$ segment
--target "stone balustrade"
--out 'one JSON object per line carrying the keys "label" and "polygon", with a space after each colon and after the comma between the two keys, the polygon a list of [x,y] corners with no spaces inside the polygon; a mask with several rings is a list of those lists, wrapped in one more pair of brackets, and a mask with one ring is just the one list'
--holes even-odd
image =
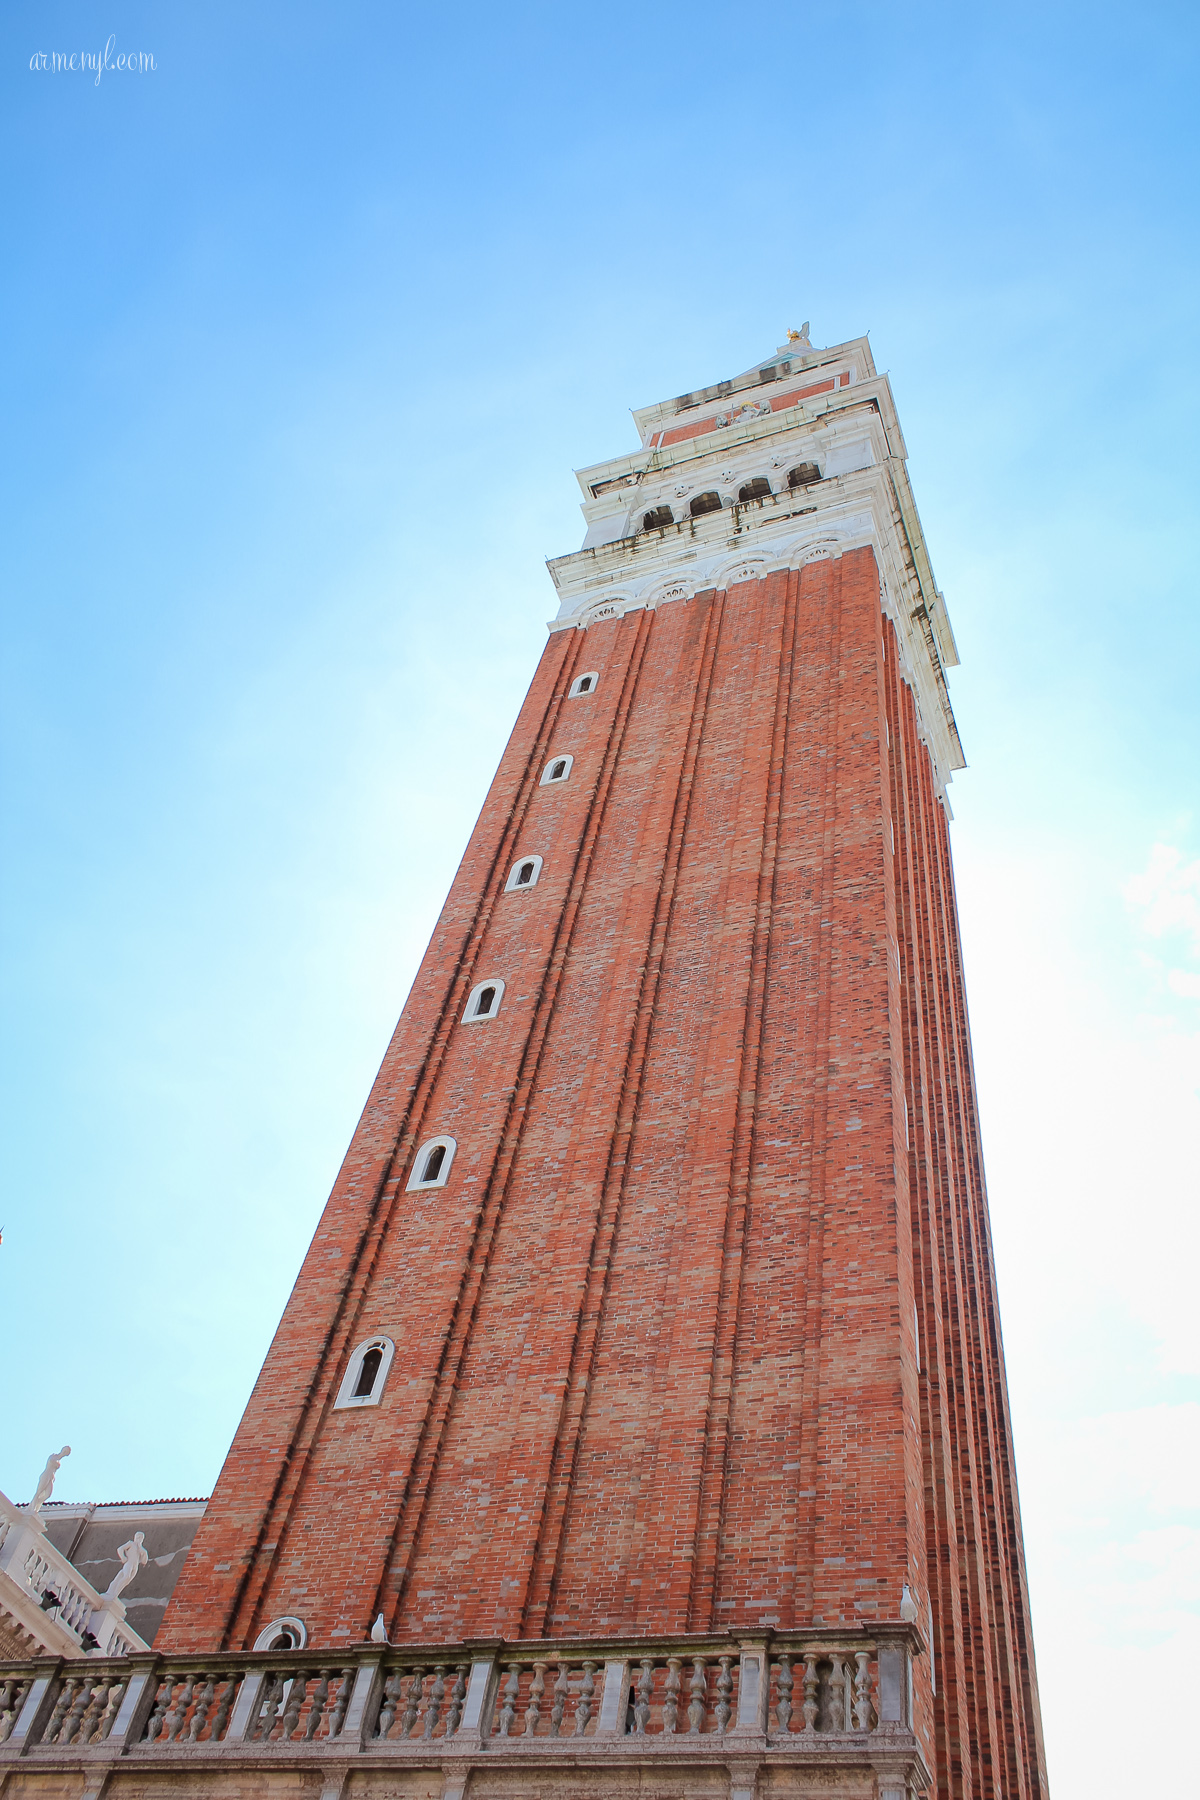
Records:
{"label": "stone balustrade", "polygon": [[479,1769],[539,1765],[551,1792],[555,1765],[596,1769],[600,1793],[612,1762],[678,1767],[679,1761],[809,1763],[826,1771],[856,1765],[881,1793],[908,1794],[928,1780],[910,1721],[911,1660],[923,1647],[914,1626],[898,1623],[871,1628],[646,1640],[558,1641],[393,1647],[365,1644],[351,1650],[41,1660],[0,1666],[0,1787],[6,1766],[21,1760],[23,1793],[40,1767],[48,1781],[81,1764],[111,1771],[188,1768],[188,1793],[249,1794],[265,1768],[338,1767],[331,1795],[352,1767],[358,1779],[401,1764],[432,1766],[456,1795]]}
{"label": "stone balustrade", "polygon": [[69,1656],[90,1648],[109,1655],[124,1656],[150,1648],[125,1621],[126,1610],[122,1600],[103,1597],[47,1538],[41,1517],[16,1505],[0,1492],[0,1601],[12,1616],[43,1643]]}

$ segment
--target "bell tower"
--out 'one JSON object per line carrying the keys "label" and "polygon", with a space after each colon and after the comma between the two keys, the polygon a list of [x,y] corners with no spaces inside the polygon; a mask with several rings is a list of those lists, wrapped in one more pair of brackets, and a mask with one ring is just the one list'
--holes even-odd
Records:
{"label": "bell tower", "polygon": [[[774,1793],[1036,1797],[1047,1795],[1026,1580],[951,863],[947,787],[963,758],[944,673],[958,658],[917,515],[890,386],[863,339],[815,350],[805,329],[743,375],[634,412],[639,446],[581,474],[584,547],[549,564],[559,607],[511,737],[155,1644],[188,1655],[303,1646],[338,1661],[383,1638],[410,1661],[373,1703],[393,1735],[429,1716],[429,1668],[444,1685],[427,1738],[466,1728],[506,1741],[671,1742],[670,1792]],[[715,1740],[745,1751],[715,1786],[708,1779]],[[556,1791],[548,1747],[529,1793]]]}

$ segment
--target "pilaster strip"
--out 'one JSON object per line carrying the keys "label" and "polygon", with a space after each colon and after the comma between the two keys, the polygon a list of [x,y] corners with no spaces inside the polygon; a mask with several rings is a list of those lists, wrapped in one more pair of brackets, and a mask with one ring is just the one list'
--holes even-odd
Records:
{"label": "pilaster strip", "polygon": [[[688,1629],[711,1629],[728,1492],[728,1448],[733,1416],[747,1221],[750,1205],[758,1100],[762,1079],[762,1040],[788,744],[794,665],[799,574],[783,575],[783,608],[753,931],[739,1045],[734,1129],[726,1197],[724,1237],[706,1415],[701,1483],[693,1529],[692,1579],[688,1615]],[[742,1074],[748,1067],[753,1073],[749,1089]]]}
{"label": "pilaster strip", "polygon": [[[586,1430],[589,1397],[595,1375],[614,1251],[629,1178],[631,1146],[641,1102],[643,1082],[684,837],[694,788],[695,770],[712,688],[713,669],[724,616],[725,595],[715,593],[710,599],[684,754],[682,759],[634,1022],[626,1053],[615,1129],[612,1133],[571,1360],[555,1457],[547,1487],[548,1499],[528,1592],[538,1597],[526,1609],[526,1629],[542,1629],[545,1618],[552,1617],[567,1537],[580,1450]],[[536,1591],[544,1583],[545,1599]]]}
{"label": "pilaster strip", "polygon": [[801,596],[807,575],[813,587],[824,573],[825,649],[826,656],[824,705],[814,737],[819,746],[821,846],[811,917],[814,934],[812,984],[816,991],[810,1064],[813,1070],[811,1149],[806,1170],[801,1161],[802,1202],[798,1230],[805,1235],[808,1253],[805,1280],[805,1327],[802,1352],[801,1443],[798,1489],[807,1499],[804,1527],[797,1526],[797,1571],[798,1611],[806,1621],[812,1618],[814,1603],[814,1572],[818,1518],[813,1497],[819,1489],[822,1463],[821,1428],[821,1362],[823,1338],[825,1220],[828,1210],[828,1077],[833,949],[833,924],[824,935],[822,920],[831,921],[837,850],[837,754],[842,638],[841,561],[808,565],[801,573]]}
{"label": "pilaster strip", "polygon": [[639,614],[600,774],[588,809],[565,902],[520,1065],[488,1183],[484,1191],[456,1305],[445,1336],[431,1400],[411,1464],[386,1566],[378,1587],[375,1606],[393,1621],[399,1614],[424,1520],[438,1455],[453,1404],[455,1385],[469,1346],[495,1238],[524,1129],[591,865],[635,695],[652,625],[652,615]]}

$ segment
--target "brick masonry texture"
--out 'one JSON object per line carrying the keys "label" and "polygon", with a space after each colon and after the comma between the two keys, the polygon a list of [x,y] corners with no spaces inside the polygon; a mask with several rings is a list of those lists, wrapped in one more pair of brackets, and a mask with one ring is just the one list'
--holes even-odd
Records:
{"label": "brick masonry texture", "polygon": [[[947,824],[868,548],[678,603],[551,636],[156,1642],[170,1651],[247,1647],[271,1617],[299,1614],[314,1646],[359,1641],[382,1610],[393,1641],[666,1633],[895,1619],[908,1582],[934,1653],[918,1662],[914,1724],[941,1793],[1014,1799],[1047,1791]],[[396,1355],[378,1407],[331,1409],[351,1350],[377,1332],[395,1339]],[[445,1188],[406,1192],[417,1146],[445,1132],[459,1147]],[[498,1018],[462,1026],[468,991],[489,976],[507,983]],[[521,854],[545,858],[536,887],[506,894],[507,871]],[[567,783],[538,786],[548,757],[575,757]],[[595,692],[567,699],[574,675],[593,668]]]}

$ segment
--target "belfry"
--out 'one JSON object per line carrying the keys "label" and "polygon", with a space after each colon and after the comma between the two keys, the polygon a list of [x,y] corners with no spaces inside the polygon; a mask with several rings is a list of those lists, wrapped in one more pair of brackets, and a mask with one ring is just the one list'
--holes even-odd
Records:
{"label": "belfry", "polygon": [[73,1666],[23,1697],[24,1763],[103,1760],[114,1797],[139,1767],[184,1777],[188,1794],[304,1792],[444,1800],[571,1796],[1046,1800],[1045,1763],[950,852],[947,783],[964,762],[944,675],[958,655],[921,532],[890,387],[864,339],[814,350],[805,329],[741,376],[635,412],[639,448],[582,473],[584,547],[549,564],[559,608],[517,722],[170,1605],[151,1660],[106,1668],[109,1731],[67,1741],[48,1724]]}

